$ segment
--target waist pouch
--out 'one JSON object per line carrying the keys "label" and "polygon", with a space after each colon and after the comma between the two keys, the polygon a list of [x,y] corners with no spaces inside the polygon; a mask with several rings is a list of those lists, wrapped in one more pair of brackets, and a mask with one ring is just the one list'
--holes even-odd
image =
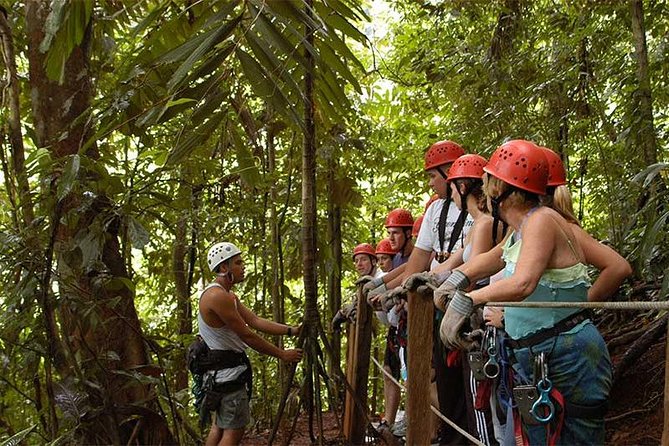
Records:
{"label": "waist pouch", "polygon": [[537,332],[516,340],[509,338],[507,341],[509,346],[513,349],[519,349],[531,347],[553,337],[570,330],[582,322],[591,318],[591,312],[588,310],[583,310],[569,316],[566,318],[561,320],[551,327],[543,329]]}

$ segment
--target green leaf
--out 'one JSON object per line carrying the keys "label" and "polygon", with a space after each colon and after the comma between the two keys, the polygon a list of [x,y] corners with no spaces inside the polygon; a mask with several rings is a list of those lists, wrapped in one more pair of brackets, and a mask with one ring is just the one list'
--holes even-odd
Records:
{"label": "green leaf", "polygon": [[131,242],[133,248],[138,249],[142,249],[148,244],[150,240],[150,236],[149,232],[145,229],[143,225],[134,218],[132,217],[128,217],[128,230]]}
{"label": "green leaf", "polygon": [[217,45],[230,36],[237,26],[241,21],[243,16],[239,15],[218,28],[206,38],[202,42],[188,57],[178,68],[170,79],[167,84],[167,88],[171,90],[180,83],[187,74],[193,67],[194,64]]}
{"label": "green leaf", "polygon": [[272,45],[277,50],[290,57],[302,66],[306,67],[306,63],[300,51],[296,51],[296,45],[289,41],[265,15],[259,12],[257,8],[252,3],[248,3],[249,10],[254,17],[259,17],[255,23],[255,27],[268,43]]}
{"label": "green leaf", "polygon": [[669,163],[659,162],[649,166],[641,172],[634,176],[633,181],[638,182],[644,181],[642,185],[645,188],[649,186],[655,177],[664,170],[669,168]]}
{"label": "green leaf", "polygon": [[197,100],[190,98],[182,98],[178,99],[169,101],[166,105],[167,108],[177,105],[179,105],[189,103],[198,102]]}
{"label": "green leaf", "polygon": [[176,145],[169,153],[164,165],[175,165],[188,155],[194,149],[203,145],[212,135],[213,131],[219,124],[224,112],[220,112],[210,117],[203,125],[194,129],[184,130],[178,140]]}
{"label": "green leaf", "polygon": [[67,164],[58,182],[57,191],[57,197],[60,202],[72,189],[78,176],[80,166],[80,158],[78,154],[70,156]]}
{"label": "green leaf", "polygon": [[24,440],[37,426],[37,424],[35,424],[30,427],[23,430],[4,440],[0,444],[0,446],[17,446],[21,444]]}
{"label": "green leaf", "polygon": [[230,127],[229,132],[235,146],[240,177],[249,187],[257,188],[261,181],[261,176],[258,167],[255,162],[255,159],[248,147],[241,139],[236,129]]}
{"label": "green leaf", "polygon": [[247,31],[246,35],[249,46],[260,62],[264,65],[265,71],[271,75],[281,79],[286,87],[296,98],[296,100],[303,100],[304,97],[299,86],[288,70],[286,62],[282,63],[270,49],[266,42],[261,42],[255,34]]}

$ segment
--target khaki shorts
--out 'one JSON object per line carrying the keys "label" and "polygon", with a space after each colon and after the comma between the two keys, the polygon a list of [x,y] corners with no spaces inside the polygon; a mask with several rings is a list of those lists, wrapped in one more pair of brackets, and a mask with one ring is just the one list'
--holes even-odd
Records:
{"label": "khaki shorts", "polygon": [[240,390],[224,394],[221,400],[220,405],[216,413],[216,423],[219,428],[224,429],[242,429],[250,422],[250,412],[248,395],[246,390],[243,386]]}

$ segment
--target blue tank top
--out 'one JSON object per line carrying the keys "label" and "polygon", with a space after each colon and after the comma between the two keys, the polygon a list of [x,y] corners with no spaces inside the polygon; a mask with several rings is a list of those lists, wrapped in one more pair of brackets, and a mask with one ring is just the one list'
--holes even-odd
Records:
{"label": "blue tank top", "polygon": [[[586,265],[579,262],[569,267],[557,269],[546,269],[542,275],[537,286],[533,292],[523,300],[526,302],[587,302],[587,293],[590,283]],[[527,308],[507,307],[505,311],[505,327],[508,334],[514,339],[519,339],[544,329],[552,327],[561,320],[581,310],[577,308]],[[514,241],[514,233],[508,239],[503,249],[503,258],[506,264],[504,277],[509,277],[514,273],[523,240]],[[575,333],[581,330],[585,323],[583,322],[565,333]]]}

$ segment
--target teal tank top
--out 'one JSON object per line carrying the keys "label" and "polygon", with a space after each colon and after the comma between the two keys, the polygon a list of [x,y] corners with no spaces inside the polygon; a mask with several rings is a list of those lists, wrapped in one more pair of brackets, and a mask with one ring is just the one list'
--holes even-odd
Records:
{"label": "teal tank top", "polygon": [[[590,286],[590,282],[587,272],[587,267],[582,263],[577,263],[569,267],[557,269],[546,269],[542,275],[538,284],[534,291],[524,299],[524,302],[587,302],[587,291]],[[552,327],[561,320],[581,310],[577,308],[528,308],[506,307],[504,316],[506,332],[514,339],[519,339],[544,329]],[[511,234],[504,246],[502,259],[506,262],[504,277],[510,277],[514,272],[522,244],[522,239],[515,241],[515,234]],[[586,322],[585,321],[565,333],[571,334],[580,331]]]}

